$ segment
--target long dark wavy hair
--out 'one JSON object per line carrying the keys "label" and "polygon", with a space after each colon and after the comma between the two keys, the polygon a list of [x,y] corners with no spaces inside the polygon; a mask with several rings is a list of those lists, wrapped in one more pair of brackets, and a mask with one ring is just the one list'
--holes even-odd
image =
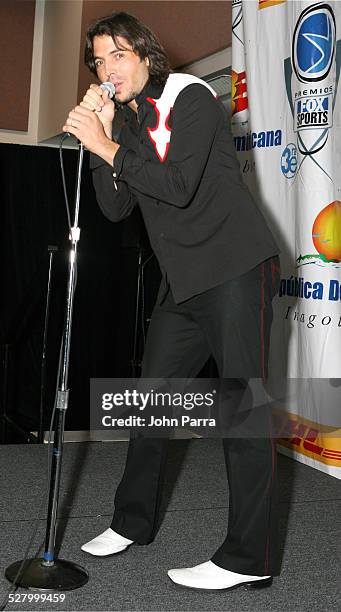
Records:
{"label": "long dark wavy hair", "polygon": [[117,48],[120,48],[117,41],[117,37],[121,37],[125,38],[135,52],[143,61],[147,56],[149,60],[149,77],[152,84],[163,86],[165,83],[171,71],[168,58],[165,51],[157,37],[149,28],[132,15],[124,12],[115,12],[110,15],[96,20],[89,28],[86,37],[84,60],[91,72],[97,75],[94,59],[93,50],[93,38],[96,36],[106,35],[111,36],[114,41]]}

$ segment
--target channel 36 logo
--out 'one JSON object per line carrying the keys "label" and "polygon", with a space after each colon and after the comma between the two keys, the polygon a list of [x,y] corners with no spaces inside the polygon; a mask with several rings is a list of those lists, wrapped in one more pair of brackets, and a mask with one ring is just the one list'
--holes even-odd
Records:
{"label": "channel 36 logo", "polygon": [[330,70],[333,60],[335,49],[335,37],[336,31],[335,18],[331,8],[328,4],[320,3],[309,7],[303,11],[296,25],[293,38],[292,47],[292,61],[294,70],[299,81],[309,83],[320,81],[326,78]]}
{"label": "channel 36 logo", "polygon": [[282,154],[281,159],[281,170],[285,178],[289,179],[294,178],[296,173],[297,167],[297,149],[295,143],[289,143],[285,148]]}

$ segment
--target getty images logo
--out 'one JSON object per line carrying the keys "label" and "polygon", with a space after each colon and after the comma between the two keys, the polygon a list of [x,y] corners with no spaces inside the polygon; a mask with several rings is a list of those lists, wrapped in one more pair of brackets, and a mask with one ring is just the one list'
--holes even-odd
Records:
{"label": "getty images logo", "polygon": [[311,6],[303,11],[296,25],[293,38],[292,47],[292,62],[294,70],[299,81],[309,83],[320,81],[326,78],[330,70],[334,58],[336,28],[334,15],[330,6],[325,3],[320,3]]}

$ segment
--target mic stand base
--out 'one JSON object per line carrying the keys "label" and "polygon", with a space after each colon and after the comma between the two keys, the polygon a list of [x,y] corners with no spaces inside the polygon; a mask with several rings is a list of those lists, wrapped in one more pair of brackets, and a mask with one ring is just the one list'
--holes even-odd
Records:
{"label": "mic stand base", "polygon": [[8,580],[12,582],[15,580],[15,584],[19,587],[25,588],[30,590],[59,592],[74,590],[84,585],[88,582],[89,576],[86,570],[77,564],[61,559],[56,559],[48,566],[43,558],[33,558],[26,561],[23,566],[22,570],[16,580],[16,576],[23,561],[18,561],[9,566],[6,570],[5,575]]}

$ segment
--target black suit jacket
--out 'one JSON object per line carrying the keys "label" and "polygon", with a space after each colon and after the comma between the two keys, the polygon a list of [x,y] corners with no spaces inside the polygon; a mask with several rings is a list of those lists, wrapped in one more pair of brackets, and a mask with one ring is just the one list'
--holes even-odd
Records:
{"label": "black suit jacket", "polygon": [[[98,202],[104,214],[112,221],[119,221],[130,214],[134,206],[140,206],[153,249],[158,259],[164,278],[170,285],[175,301],[179,303],[191,297],[248,271],[264,260],[278,253],[278,248],[268,227],[242,179],[236,155],[228,116],[222,105],[205,85],[197,81],[186,85],[180,90],[168,114],[159,110],[157,105],[164,89],[148,84],[136,99],[138,106],[138,115],[127,108],[126,122],[119,136],[120,149],[115,157],[113,168],[97,156],[92,155],[90,162]],[[175,86],[179,89],[179,75],[169,75],[168,92]]]}

